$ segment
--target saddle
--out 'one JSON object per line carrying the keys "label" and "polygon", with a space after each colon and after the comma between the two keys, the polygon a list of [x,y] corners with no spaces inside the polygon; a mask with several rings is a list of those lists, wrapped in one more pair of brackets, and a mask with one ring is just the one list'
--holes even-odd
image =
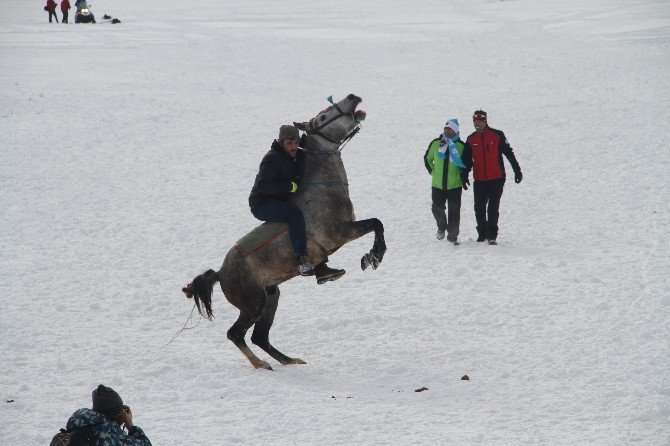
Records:
{"label": "saddle", "polygon": [[288,225],[285,223],[281,223],[265,222],[257,227],[237,241],[235,245],[236,248],[244,257],[256,251],[284,233],[288,232]]}

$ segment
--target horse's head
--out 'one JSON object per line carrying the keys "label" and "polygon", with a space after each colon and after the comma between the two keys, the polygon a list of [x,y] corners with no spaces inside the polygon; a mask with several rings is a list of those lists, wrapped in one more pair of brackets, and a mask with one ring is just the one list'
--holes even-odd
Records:
{"label": "horse's head", "polygon": [[357,106],[362,102],[362,98],[350,93],[347,97],[335,103],[329,98],[332,105],[319,113],[309,121],[301,123],[294,122],[294,125],[299,129],[306,132],[308,136],[316,139],[315,143],[320,147],[326,147],[334,149],[340,146],[354,136],[360,128],[359,123],[366,118],[365,112],[361,110],[356,110]]}

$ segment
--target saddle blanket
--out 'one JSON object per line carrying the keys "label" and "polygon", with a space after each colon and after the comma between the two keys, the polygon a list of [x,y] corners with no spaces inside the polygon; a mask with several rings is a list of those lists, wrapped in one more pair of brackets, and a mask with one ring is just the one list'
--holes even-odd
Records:
{"label": "saddle blanket", "polygon": [[265,222],[257,227],[237,241],[235,246],[242,255],[246,256],[261,248],[276,238],[285,233],[288,232],[288,225],[285,223],[277,223]]}

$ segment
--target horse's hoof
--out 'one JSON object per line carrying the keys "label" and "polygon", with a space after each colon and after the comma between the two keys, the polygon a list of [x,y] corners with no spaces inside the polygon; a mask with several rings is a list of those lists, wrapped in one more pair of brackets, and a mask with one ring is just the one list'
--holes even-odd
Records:
{"label": "horse's hoof", "polygon": [[305,361],[299,358],[292,358],[290,364],[308,364]]}
{"label": "horse's hoof", "polygon": [[273,370],[269,363],[266,362],[261,360],[259,363],[255,364],[254,363],[254,368],[258,369],[261,368],[272,371]]}
{"label": "horse's hoof", "polygon": [[365,254],[361,259],[361,268],[364,272],[370,265],[369,254]]}
{"label": "horse's hoof", "polygon": [[361,260],[361,267],[364,272],[370,265],[374,271],[375,270],[376,270],[380,264],[380,260],[373,254],[372,253],[368,253],[363,256]]}

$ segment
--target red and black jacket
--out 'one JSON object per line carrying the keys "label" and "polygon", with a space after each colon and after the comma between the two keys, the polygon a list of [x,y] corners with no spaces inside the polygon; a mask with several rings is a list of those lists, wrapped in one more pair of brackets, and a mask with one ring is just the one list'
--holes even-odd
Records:
{"label": "red and black jacket", "polygon": [[467,137],[462,156],[462,160],[468,173],[472,168],[475,181],[487,181],[505,178],[505,170],[502,156],[505,155],[510,163],[514,171],[517,176],[521,171],[513,151],[502,131],[491,128],[487,126],[482,132],[474,132]]}

